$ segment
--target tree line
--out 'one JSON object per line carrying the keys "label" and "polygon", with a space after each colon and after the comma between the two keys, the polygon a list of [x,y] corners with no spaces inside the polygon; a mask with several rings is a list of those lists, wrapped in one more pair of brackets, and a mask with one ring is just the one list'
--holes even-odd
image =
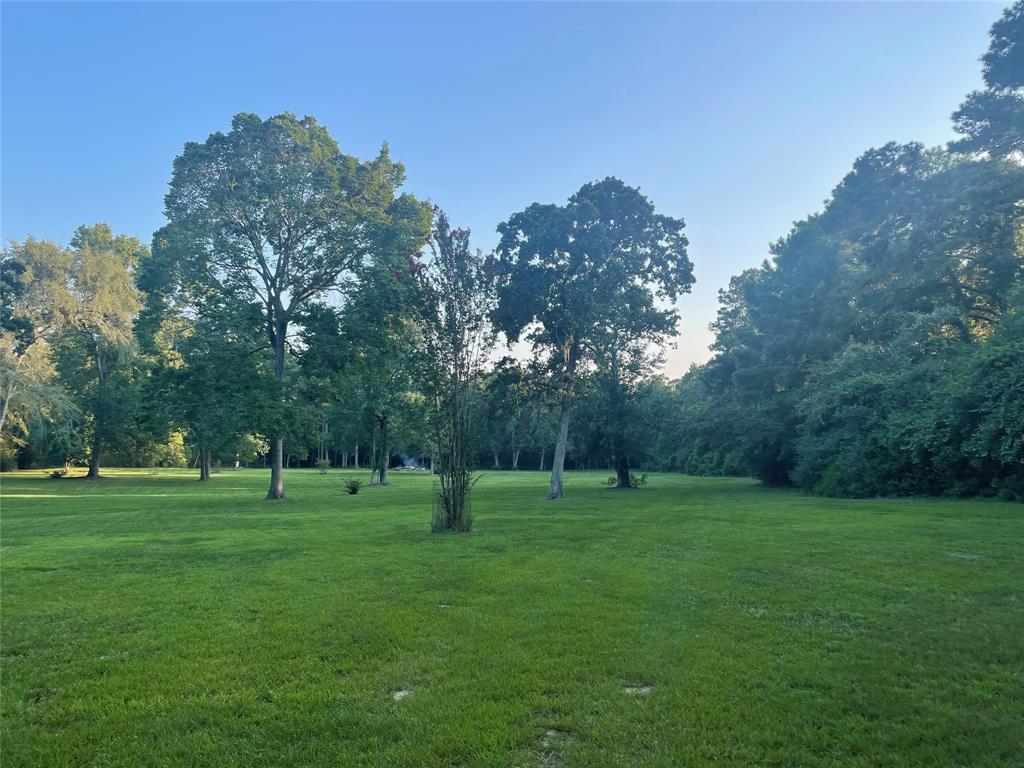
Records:
{"label": "tree line", "polygon": [[[640,191],[613,177],[584,185],[564,204],[533,204],[498,225],[499,244],[485,255],[435,205],[401,192],[405,172],[386,146],[369,161],[353,157],[313,117],[236,115],[229,130],[186,144],[171,170],[164,225],[147,244],[100,224],[80,227],[66,245],[32,238],[6,245],[0,264],[0,449],[5,466],[88,466],[87,477],[99,478],[105,462],[134,466],[193,465],[204,482],[218,466],[267,465],[271,471],[268,499],[284,498],[286,466],[359,467],[385,487],[395,466],[427,466],[440,472],[439,529],[468,529],[466,502],[476,468],[537,468],[551,472],[548,498],[562,497],[566,467],[609,468],[619,489],[637,486],[636,467],[704,474],[752,474],[769,483],[840,495],[944,493],[1024,496],[1024,8],[1018,1],[993,26],[983,65],[985,88],[969,95],[952,120],[961,138],[944,149],[892,143],[863,154],[824,205],[772,245],[769,260],[736,276],[721,293],[712,359],[671,383],[657,375],[666,343],[677,330],[676,301],[695,284],[683,220],[660,214]],[[504,343],[529,345],[529,360],[502,354]]]}
{"label": "tree line", "polygon": [[990,47],[982,59],[985,88],[970,94],[951,119],[961,138],[943,149],[893,143],[865,152],[833,191],[823,210],[796,223],[790,232],[772,245],[770,260],[735,277],[720,294],[713,358],[674,384],[651,392],[651,409],[660,409],[666,427],[658,436],[658,466],[698,474],[752,474],[773,485],[795,485],[817,493],[848,496],[922,494],[991,495],[1024,499],[1024,110],[1024,5],[1017,1],[991,28]]}
{"label": "tree line", "polygon": [[[204,482],[217,462],[263,461],[272,469],[267,498],[285,498],[284,471],[292,456],[307,464],[369,465],[373,484],[386,487],[396,454],[424,458],[441,476],[442,528],[466,529],[465,502],[480,454],[511,452],[514,467],[524,446],[551,449],[551,498],[561,497],[571,414],[579,378],[601,377],[609,397],[609,419],[620,419],[633,382],[658,362],[650,347],[675,331],[677,311],[656,304],[688,290],[693,281],[682,221],[658,214],[642,193],[613,178],[585,185],[564,205],[532,205],[500,226],[501,244],[487,256],[470,248],[469,231],[452,227],[442,210],[399,191],[405,172],[384,147],[368,162],[345,154],[314,117],[237,115],[228,133],[213,133],[204,143],[188,143],[174,164],[165,205],[166,222],[147,245],[100,224],[78,228],[67,247],[32,238],[4,249],[4,442],[20,465],[87,463],[87,478],[99,478],[105,454],[119,464],[195,464]],[[499,332],[510,342],[528,341],[536,353],[528,366],[507,358],[489,366]],[[629,447],[613,428],[609,433],[622,487],[631,486]]]}

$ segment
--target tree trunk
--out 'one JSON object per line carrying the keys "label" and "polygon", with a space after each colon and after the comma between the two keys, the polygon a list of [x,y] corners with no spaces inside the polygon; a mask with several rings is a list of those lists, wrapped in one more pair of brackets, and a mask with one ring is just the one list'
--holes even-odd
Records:
{"label": "tree trunk", "polygon": [[518,464],[520,449],[516,448],[518,449],[513,450],[512,455],[512,470],[518,470]]}
{"label": "tree trunk", "polygon": [[276,500],[285,498],[283,483],[283,438],[274,438],[271,442],[271,476],[270,487],[266,498],[269,500]]}
{"label": "tree trunk", "polygon": [[572,396],[578,352],[575,345],[570,345],[566,352],[566,361],[560,404],[559,429],[554,452],[549,490],[547,499],[552,500],[560,498],[564,496],[563,475],[567,447],[568,431],[571,413]]}
{"label": "tree trunk", "polygon": [[93,442],[87,479],[98,479],[100,475],[100,466],[102,447],[102,436],[104,429],[104,410],[106,406],[105,394],[106,374],[106,361],[105,356],[101,350],[97,348],[95,358],[98,380],[98,394],[97,405],[94,415],[94,427]]}
{"label": "tree trunk", "polygon": [[630,478],[630,470],[628,458],[623,454],[616,459],[616,473],[618,481],[616,488],[628,489],[633,487]]}
{"label": "tree trunk", "polygon": [[[271,440],[272,454],[270,486],[266,498],[270,500],[279,500],[285,498],[283,477],[284,473],[283,461],[284,457],[283,444],[283,437],[279,436]],[[275,379],[280,383],[284,378],[285,350],[285,340],[287,329],[287,323],[283,323],[279,320],[275,326],[273,343],[275,355]]]}
{"label": "tree trunk", "polygon": [[[13,382],[5,383],[4,390],[2,407],[0,407],[0,433],[2,433],[4,425],[5,425],[11,399],[16,390],[16,388]],[[17,365],[20,365],[20,358]]]}
{"label": "tree trunk", "polygon": [[201,482],[211,480],[210,474],[211,452],[208,447],[200,446],[199,451],[199,456],[200,474],[199,481]]}
{"label": "tree trunk", "polygon": [[98,479],[100,476],[100,465],[102,445],[102,441],[98,424],[94,432],[92,448],[87,476],[87,479]]}
{"label": "tree trunk", "polygon": [[355,469],[359,469],[359,448],[358,443],[354,449],[353,455],[354,461],[354,465],[353,465]]}
{"label": "tree trunk", "polygon": [[545,465],[546,445],[542,445],[540,452],[540,458],[539,471],[544,471]]}
{"label": "tree trunk", "polygon": [[500,469],[499,455],[497,451],[492,450],[493,458],[493,469]]}
{"label": "tree trunk", "polygon": [[547,498],[551,500],[563,497],[563,474],[567,443],[571,404],[568,394],[562,396],[560,407],[559,429],[552,464],[551,476]]}
{"label": "tree trunk", "polygon": [[388,419],[386,418],[382,421],[381,428],[381,440],[380,451],[381,457],[380,462],[380,468],[378,476],[378,484],[382,486],[389,486],[389,482],[388,472],[390,460],[390,447],[388,441]]}

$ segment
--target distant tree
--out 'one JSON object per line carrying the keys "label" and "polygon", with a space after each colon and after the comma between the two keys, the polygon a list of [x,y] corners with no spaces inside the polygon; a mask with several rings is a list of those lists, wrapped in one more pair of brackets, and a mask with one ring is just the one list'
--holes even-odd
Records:
{"label": "distant tree", "polygon": [[264,418],[264,405],[272,395],[263,384],[266,380],[264,366],[270,362],[261,358],[257,329],[243,319],[233,318],[226,306],[223,313],[205,315],[183,325],[175,334],[174,345],[167,353],[168,364],[160,370],[158,377],[165,386],[162,401],[172,419],[184,428],[197,457],[200,481],[210,481],[213,457],[234,458],[240,441]]}
{"label": "distant tree", "polygon": [[[391,161],[386,144],[377,158],[365,163],[342,153],[325,128],[310,116],[300,120],[288,113],[264,120],[253,114],[239,114],[233,119],[230,133],[213,133],[203,144],[189,143],[177,159],[165,205],[170,225],[163,235],[185,265],[184,274],[228,300],[260,308],[267,341],[274,355],[273,376],[280,383],[284,381],[291,326],[302,308],[329,293],[347,290],[355,270],[392,236],[393,229],[404,230],[402,218],[421,209],[411,198],[394,196],[405,175],[401,165]],[[284,436],[280,433],[271,439],[272,471],[268,499],[284,498],[283,468]]]}
{"label": "distant tree", "polygon": [[68,305],[67,281],[72,262],[70,252],[53,243],[30,238],[23,243],[13,242],[0,253],[0,435],[15,442],[24,442],[24,437],[14,440],[14,430],[26,436],[29,422],[43,423],[60,418],[74,419],[74,408],[58,380],[49,342],[66,321]]}
{"label": "distant tree", "polygon": [[99,478],[103,446],[124,438],[127,426],[132,420],[138,392],[132,362],[136,354],[133,324],[141,305],[141,296],[135,282],[134,270],[140,259],[145,257],[147,249],[137,238],[114,234],[106,224],[79,227],[71,241],[70,265],[60,291],[65,319],[58,342],[60,372],[68,388],[77,394],[81,410],[88,415],[90,442],[88,479]]}
{"label": "distant tree", "polygon": [[662,309],[655,305],[655,299],[673,302],[694,284],[692,265],[687,255],[683,220],[657,214],[651,202],[637,190],[612,177],[583,187],[563,206],[534,204],[497,227],[501,236],[495,264],[506,280],[499,290],[499,305],[493,316],[496,325],[512,343],[525,336],[538,352],[548,355],[560,376],[559,426],[548,496],[551,500],[563,496],[563,474],[574,387],[578,369],[593,362],[596,347],[614,322],[622,334],[659,337],[675,327],[677,316],[673,309]]}
{"label": "distant tree", "polygon": [[519,469],[520,457],[523,450],[533,448],[542,449],[548,444],[550,437],[550,410],[545,399],[546,382],[543,371],[533,370],[511,357],[505,357],[497,362],[491,371],[485,376],[482,397],[486,420],[487,441],[493,454],[495,468],[499,467],[499,453],[508,450],[513,470]]}
{"label": "distant tree", "polygon": [[469,462],[472,455],[473,384],[480,374],[493,337],[487,319],[494,302],[494,275],[491,258],[471,249],[469,242],[470,230],[452,228],[443,210],[435,209],[435,225],[429,242],[430,256],[415,271],[421,291],[421,324],[425,365],[424,381],[428,398],[433,404],[430,413],[437,454],[436,470],[440,486],[437,512],[432,524],[435,531],[469,531],[473,523],[468,502],[472,483]]}

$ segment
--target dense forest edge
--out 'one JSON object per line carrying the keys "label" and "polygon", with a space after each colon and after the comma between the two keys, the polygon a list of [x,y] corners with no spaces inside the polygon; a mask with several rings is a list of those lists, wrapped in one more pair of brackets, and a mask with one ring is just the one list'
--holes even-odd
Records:
{"label": "dense forest edge", "polygon": [[[712,358],[674,381],[658,375],[662,353],[700,267],[690,264],[682,220],[660,215],[639,191],[611,178],[585,185],[565,205],[531,205],[499,225],[500,245],[489,255],[472,251],[467,231],[450,226],[441,209],[400,192],[405,171],[385,147],[368,162],[344,154],[313,117],[236,115],[230,132],[186,145],[174,168],[166,203],[167,225],[147,244],[100,224],[78,228],[66,246],[32,238],[6,245],[0,264],[0,428],[2,468],[57,467],[56,478],[79,466],[100,478],[102,466],[193,466],[204,481],[221,468],[252,466],[360,467],[382,486],[394,468],[433,468],[440,451],[436,411],[450,407],[436,371],[456,367],[468,389],[457,404],[475,469],[607,468],[617,488],[639,486],[642,470],[757,477],[765,484],[836,496],[948,495],[1024,499],[1024,1],[1018,1],[993,24],[982,66],[984,89],[969,94],[951,119],[959,138],[945,147],[890,143],[863,153],[823,205],[770,246],[770,258],[738,275],[721,291]],[[474,309],[458,332],[490,355],[480,365],[441,359],[430,337],[441,338],[462,295]],[[527,361],[505,353],[505,342],[528,342],[534,354]],[[438,265],[460,264],[458,286]],[[447,284],[449,310],[433,328]],[[551,497],[561,495],[561,480],[552,476]]]}

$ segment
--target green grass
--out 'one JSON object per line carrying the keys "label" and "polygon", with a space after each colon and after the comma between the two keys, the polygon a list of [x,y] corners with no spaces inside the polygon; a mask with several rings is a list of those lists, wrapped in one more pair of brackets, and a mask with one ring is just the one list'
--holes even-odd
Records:
{"label": "green grass", "polygon": [[430,478],[398,473],[391,488],[344,494],[345,473],[288,472],[286,502],[263,502],[267,475],[257,471],[225,472],[204,486],[184,472],[113,471],[100,483],[45,479],[40,471],[2,478],[2,764],[23,766],[1022,766],[1024,756],[1024,507],[1007,503],[922,500],[829,500],[761,489],[751,481],[654,475],[642,491],[613,491],[600,486],[607,473],[568,473],[566,500],[545,503],[546,475],[490,472],[477,487],[474,534],[429,534]]}

